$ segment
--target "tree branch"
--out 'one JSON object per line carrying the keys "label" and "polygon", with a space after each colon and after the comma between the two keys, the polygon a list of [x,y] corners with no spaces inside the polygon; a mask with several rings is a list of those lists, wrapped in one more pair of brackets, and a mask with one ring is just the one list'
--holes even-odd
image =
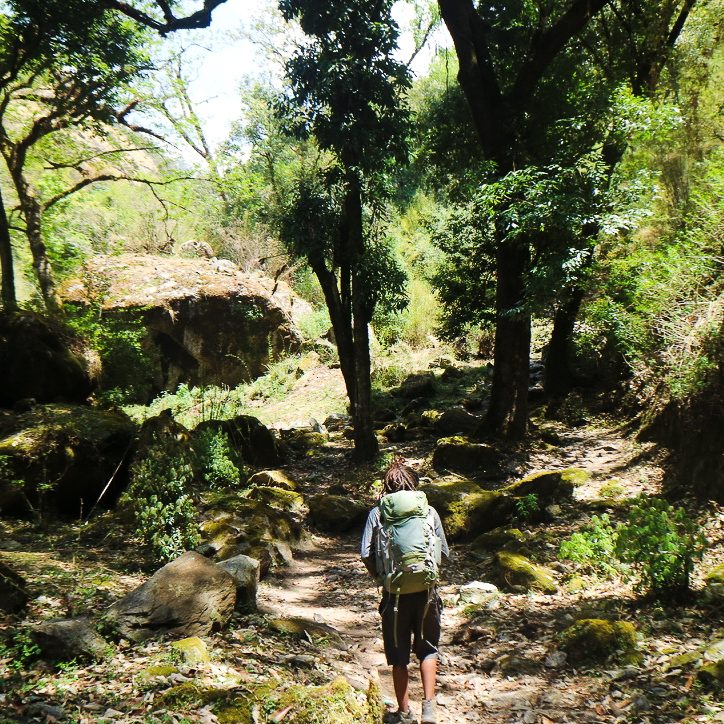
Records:
{"label": "tree branch", "polygon": [[90,162],[104,156],[120,153],[127,153],[139,151],[154,151],[159,150],[157,146],[136,146],[138,147],[119,148],[103,151],[84,158],[73,161],[65,162],[56,162],[49,160],[44,168],[47,170],[57,170],[67,168],[73,168],[78,169],[82,164]]}
{"label": "tree branch", "polygon": [[225,0],[204,0],[202,8],[183,17],[178,17],[174,15],[169,3],[164,0],[156,0],[156,5],[160,10],[163,16],[163,21],[147,13],[122,0],[101,0],[102,5],[110,9],[118,11],[142,25],[149,27],[163,35],[182,29],[196,29],[208,27],[211,22],[213,10],[227,1]]}

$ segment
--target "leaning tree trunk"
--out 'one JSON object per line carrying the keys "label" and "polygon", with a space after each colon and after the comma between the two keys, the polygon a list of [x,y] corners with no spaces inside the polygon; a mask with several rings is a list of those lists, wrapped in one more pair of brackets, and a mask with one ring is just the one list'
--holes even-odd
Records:
{"label": "leaning tree trunk", "polygon": [[559,305],[555,313],[553,329],[545,359],[544,387],[547,395],[554,401],[566,395],[574,384],[574,374],[571,366],[572,358],[572,344],[573,334],[578,315],[584,296],[583,287],[577,286],[572,288],[566,297]]}
{"label": "leaning tree trunk", "polygon": [[496,293],[496,321],[494,367],[490,402],[484,423],[484,430],[490,434],[520,440],[527,433],[528,415],[529,360],[531,333],[531,316],[525,301],[525,278],[528,267],[530,251],[527,240],[520,240],[514,243],[501,243],[496,253],[497,288]]}
{"label": "leaning tree trunk", "polygon": [[0,192],[0,264],[2,281],[1,296],[4,311],[15,311],[17,308],[17,300],[14,275],[14,268],[12,252],[12,247],[9,230],[9,226],[1,191]]}

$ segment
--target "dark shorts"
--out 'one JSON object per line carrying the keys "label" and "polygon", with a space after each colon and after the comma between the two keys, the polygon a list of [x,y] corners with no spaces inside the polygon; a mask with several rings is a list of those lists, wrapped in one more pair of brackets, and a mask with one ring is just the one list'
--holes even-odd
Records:
{"label": "dark shorts", "polygon": [[385,591],[379,609],[382,620],[383,641],[387,664],[395,666],[405,666],[409,664],[411,647],[419,661],[437,657],[441,626],[442,601],[434,589],[429,595],[427,591],[399,595],[399,608],[397,614],[397,635],[395,640],[395,616],[394,607],[396,596]]}

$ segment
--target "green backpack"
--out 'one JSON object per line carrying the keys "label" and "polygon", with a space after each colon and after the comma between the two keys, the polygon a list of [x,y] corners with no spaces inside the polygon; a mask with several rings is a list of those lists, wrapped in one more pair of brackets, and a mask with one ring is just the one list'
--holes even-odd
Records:
{"label": "green backpack", "polygon": [[389,593],[400,594],[413,593],[431,589],[439,579],[439,570],[441,558],[441,541],[435,532],[433,515],[424,493],[419,491],[401,491],[384,496],[379,504],[381,526],[376,539],[376,560],[377,570],[383,586]]}

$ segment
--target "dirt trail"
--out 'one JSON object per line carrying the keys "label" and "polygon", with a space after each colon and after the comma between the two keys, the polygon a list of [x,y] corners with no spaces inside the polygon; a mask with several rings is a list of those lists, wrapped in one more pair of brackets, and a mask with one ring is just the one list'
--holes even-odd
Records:
{"label": "dirt trail", "polygon": [[[548,656],[556,651],[554,634],[570,622],[586,593],[574,597],[562,590],[553,596],[502,594],[483,619],[470,625],[456,599],[460,585],[468,581],[488,579],[489,562],[476,557],[464,546],[454,546],[441,591],[445,604],[438,693],[439,717],[441,724],[472,722],[483,724],[550,724],[618,721],[615,704],[608,705],[608,681],[552,663]],[[370,672],[377,670],[385,700],[395,701],[390,673],[384,658],[378,611],[379,595],[359,559],[357,534],[341,537],[315,537],[314,550],[299,554],[291,567],[261,584],[259,598],[262,610],[283,617],[300,617],[334,627],[348,646],[348,652],[325,652],[325,657],[352,682],[363,687]],[[564,435],[556,454],[530,455],[531,469],[581,467],[590,471],[592,479],[577,491],[570,513],[576,518],[575,506],[597,498],[602,483],[614,476],[626,482],[627,495],[635,495],[661,475],[656,466],[641,463],[637,446],[613,430],[585,429]],[[411,697],[417,717],[422,694],[418,674],[411,667]],[[596,606],[596,598],[587,601]]]}

